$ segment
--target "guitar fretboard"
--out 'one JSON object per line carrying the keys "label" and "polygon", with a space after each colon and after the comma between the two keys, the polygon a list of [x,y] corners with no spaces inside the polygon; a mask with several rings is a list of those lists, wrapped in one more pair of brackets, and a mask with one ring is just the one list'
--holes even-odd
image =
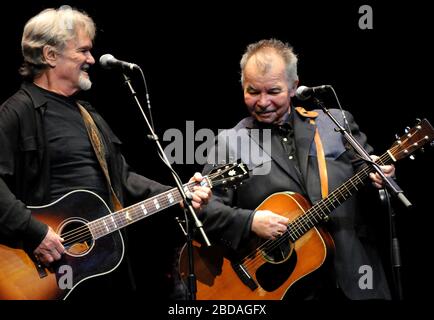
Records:
{"label": "guitar fretboard", "polygon": [[[358,173],[348,180],[342,185],[331,193],[325,198],[321,200],[313,206],[304,214],[292,221],[288,226],[288,235],[291,241],[295,241],[302,236],[308,231],[325,220],[333,210],[339,206],[361,188],[365,183],[369,176],[369,173],[373,171],[371,167],[365,164],[361,168]],[[392,158],[387,151],[375,162],[381,165],[386,165],[393,162]]]}
{"label": "guitar fretboard", "polygon": [[[178,203],[183,199],[177,188],[174,188],[165,192],[123,209],[88,223],[89,230],[90,230],[94,239],[97,239],[122,228],[144,218],[154,214]],[[193,187],[197,184],[194,182],[183,185],[185,192],[194,192]]]}

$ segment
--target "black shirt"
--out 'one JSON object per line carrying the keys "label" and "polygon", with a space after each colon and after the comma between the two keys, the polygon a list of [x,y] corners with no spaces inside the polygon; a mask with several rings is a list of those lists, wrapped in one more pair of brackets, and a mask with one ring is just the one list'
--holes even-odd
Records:
{"label": "black shirt", "polygon": [[48,154],[50,165],[50,200],[54,201],[69,192],[74,190],[81,189],[92,191],[99,195],[106,201],[108,201],[108,193],[106,181],[89,138],[82,116],[76,104],[75,98],[67,97],[37,87],[47,99],[47,105],[44,117],[44,122],[46,133]]}
{"label": "black shirt", "polygon": [[[271,129],[271,152],[274,154],[284,154],[287,161],[288,167],[294,174],[291,177],[291,182],[286,189],[300,194],[307,197],[308,193],[307,193],[304,180],[300,170],[299,160],[297,156],[297,151],[295,143],[295,139],[293,125],[293,112],[286,114],[281,125],[269,124],[261,123],[255,120],[255,127],[262,129]],[[295,179],[292,177],[298,177]]]}

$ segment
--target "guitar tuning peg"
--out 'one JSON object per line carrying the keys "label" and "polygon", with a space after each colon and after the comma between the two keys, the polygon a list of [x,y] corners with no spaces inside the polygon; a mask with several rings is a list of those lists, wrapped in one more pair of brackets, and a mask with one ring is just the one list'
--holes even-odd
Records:
{"label": "guitar tuning peg", "polygon": [[398,134],[395,134],[395,139],[397,140],[401,139],[400,138]]}
{"label": "guitar tuning peg", "polygon": [[423,154],[425,151],[424,146],[423,148],[422,146],[420,150]]}
{"label": "guitar tuning peg", "polygon": [[410,131],[410,127],[408,126],[407,126],[404,131],[406,132],[404,133],[408,133]]}
{"label": "guitar tuning peg", "polygon": [[416,118],[416,123],[417,125],[421,123],[422,122],[420,118]]}
{"label": "guitar tuning peg", "polygon": [[415,160],[415,156],[414,155],[410,155],[409,157],[411,160]]}

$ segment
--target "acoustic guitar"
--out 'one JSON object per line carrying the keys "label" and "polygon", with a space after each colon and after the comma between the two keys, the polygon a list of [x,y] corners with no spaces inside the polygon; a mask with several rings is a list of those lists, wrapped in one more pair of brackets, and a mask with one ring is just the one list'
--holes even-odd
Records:
{"label": "acoustic guitar", "polygon": [[[197,300],[280,300],[301,279],[310,275],[324,265],[328,254],[334,247],[332,238],[326,230],[320,227],[333,211],[362,187],[368,179],[370,173],[374,171],[370,166],[364,165],[356,174],[327,196],[313,206],[299,194],[288,192],[281,192],[273,194],[263,201],[255,210],[269,210],[286,217],[290,220],[286,232],[275,240],[264,240],[258,243],[249,254],[239,258],[228,258],[222,248],[217,246],[209,247],[202,246],[196,242],[194,246],[194,269],[197,281]],[[434,129],[425,118],[393,144],[391,148],[376,161],[379,165],[386,165],[408,156],[424,145],[431,142],[434,137]],[[186,248],[181,250],[180,265],[180,272],[182,277],[186,282],[188,273],[188,263]]]}
{"label": "acoustic guitar", "polygon": [[[154,214],[180,202],[182,197],[178,190],[175,188],[113,213],[106,204],[96,193],[84,190],[79,190],[68,193],[53,203],[45,206],[29,208],[37,219],[45,223],[63,237],[64,241],[65,252],[61,259],[51,264],[49,268],[40,265],[31,253],[27,253],[22,247],[11,247],[0,243],[0,299],[66,299],[83,281],[109,273],[116,269],[123,259],[124,253],[124,244],[120,229]],[[249,176],[244,164],[235,163],[215,168],[200,184],[209,187],[221,186],[234,187]],[[192,192],[196,183],[192,182],[184,185],[184,191]]]}

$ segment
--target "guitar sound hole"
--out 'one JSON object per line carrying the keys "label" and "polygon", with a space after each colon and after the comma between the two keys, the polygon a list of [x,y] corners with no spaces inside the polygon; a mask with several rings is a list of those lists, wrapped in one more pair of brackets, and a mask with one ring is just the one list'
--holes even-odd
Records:
{"label": "guitar sound hole", "polygon": [[283,262],[289,257],[292,252],[294,246],[292,242],[287,239],[279,238],[274,241],[270,242],[262,251],[262,253],[266,261],[274,264]]}
{"label": "guitar sound hole", "polygon": [[294,249],[294,244],[287,239],[277,239],[269,244],[262,250],[262,254],[266,262],[259,267],[256,272],[256,278],[261,287],[266,291],[271,292],[280,287],[291,275],[296,265],[297,259],[296,251]]}
{"label": "guitar sound hole", "polygon": [[71,218],[64,221],[59,228],[58,232],[64,240],[65,253],[75,257],[84,255],[91,250],[94,245],[94,240],[92,235],[87,225],[87,221],[81,218]]}

